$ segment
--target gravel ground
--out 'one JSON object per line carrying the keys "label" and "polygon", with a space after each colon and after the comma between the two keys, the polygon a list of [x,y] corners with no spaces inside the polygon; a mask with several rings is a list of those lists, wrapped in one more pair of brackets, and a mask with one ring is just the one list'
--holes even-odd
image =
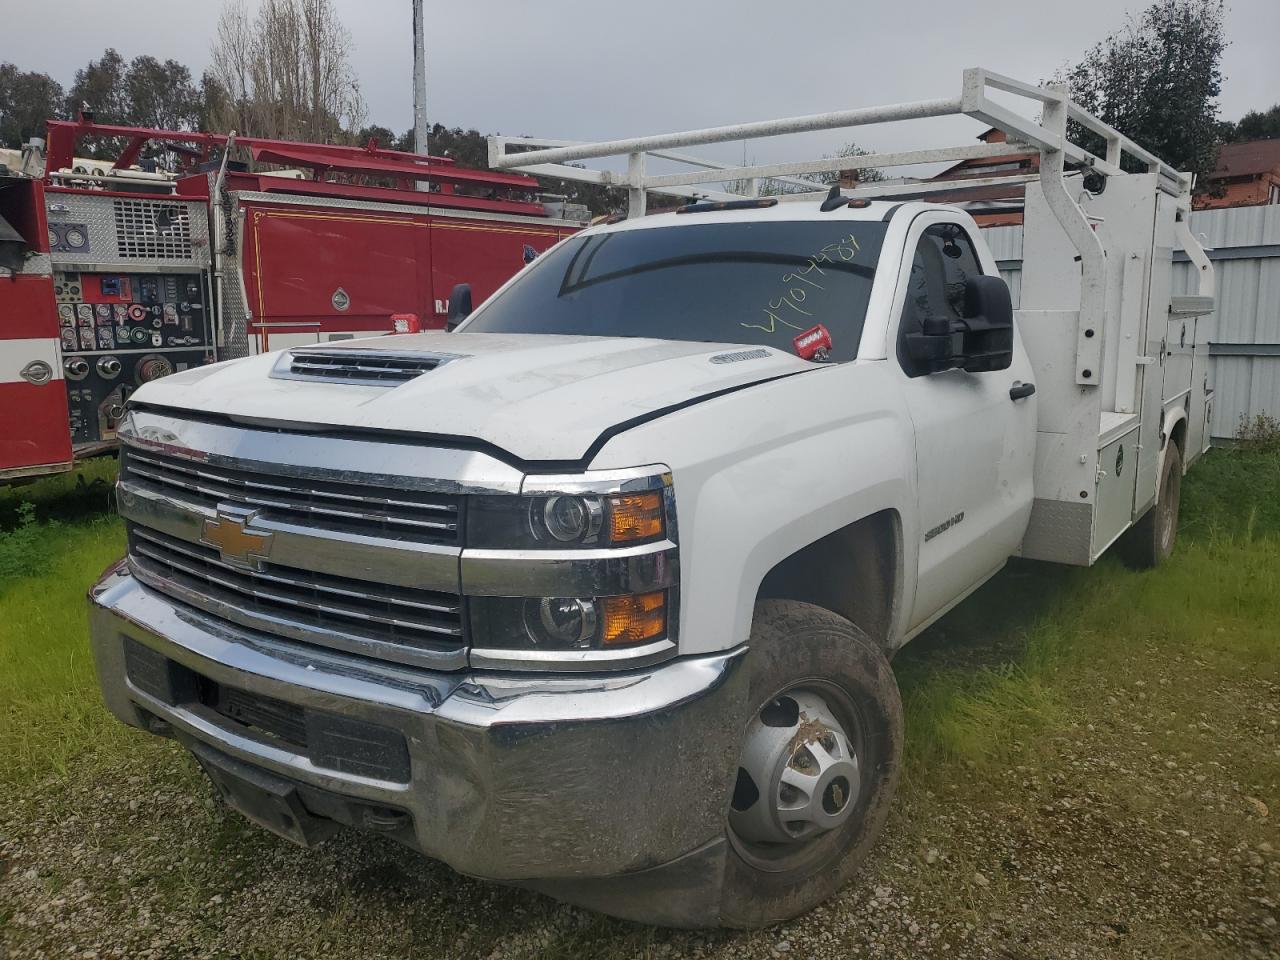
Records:
{"label": "gravel ground", "polygon": [[787,925],[747,934],[672,932],[614,921],[525,892],[465,878],[379,838],[347,831],[317,850],[303,851],[250,826],[220,804],[179,747],[141,737],[125,761],[86,760],[55,777],[23,787],[0,804],[0,957],[164,958],[177,957],[478,957],[953,957],[1010,959],[1155,957],[1206,958],[1280,957],[1280,815],[1265,799],[1280,796],[1280,686],[1252,672],[1203,671],[1197,662],[1149,650],[1104,673],[1084,669],[1065,681],[1066,716],[1057,727],[1035,732],[996,762],[947,762],[909,767],[886,837],[859,878],[829,904]]}

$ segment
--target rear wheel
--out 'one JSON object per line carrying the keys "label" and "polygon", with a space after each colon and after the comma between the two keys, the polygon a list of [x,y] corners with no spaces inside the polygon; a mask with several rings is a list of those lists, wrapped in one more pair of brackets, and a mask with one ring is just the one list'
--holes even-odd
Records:
{"label": "rear wheel", "polygon": [[852,623],[822,608],[791,601],[763,601],[756,609],[750,652],[752,717],[748,722],[726,826],[728,850],[721,902],[721,923],[734,927],[757,927],[794,917],[830,897],[854,874],[881,831],[896,784],[902,748],[903,724],[899,693],[889,663],[877,646]]}
{"label": "rear wheel", "polygon": [[1121,543],[1122,557],[1126,564],[1136,569],[1148,569],[1156,567],[1172,554],[1176,540],[1180,502],[1180,489],[1182,474],[1182,462],[1178,447],[1170,440],[1163,462],[1157,501],[1124,537]]}

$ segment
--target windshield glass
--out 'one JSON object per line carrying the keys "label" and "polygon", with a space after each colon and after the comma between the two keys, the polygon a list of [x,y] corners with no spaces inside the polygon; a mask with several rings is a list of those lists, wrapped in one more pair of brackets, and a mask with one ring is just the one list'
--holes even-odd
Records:
{"label": "windshield glass", "polygon": [[528,333],[651,338],[764,345],[794,353],[793,338],[821,323],[829,330],[834,344],[831,360],[849,360],[855,357],[885,229],[883,222],[834,220],[828,221],[750,221],[633,229],[574,237],[537,260],[505,291],[484,305],[460,332]]}

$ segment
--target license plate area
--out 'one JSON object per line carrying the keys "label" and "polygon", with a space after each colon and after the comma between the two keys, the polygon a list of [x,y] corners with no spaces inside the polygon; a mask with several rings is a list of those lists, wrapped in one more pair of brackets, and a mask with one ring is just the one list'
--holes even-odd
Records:
{"label": "license plate area", "polygon": [[329,837],[339,827],[335,821],[313,815],[303,805],[296,786],[289,781],[232,759],[197,742],[189,742],[188,746],[227,804],[248,819],[275,834],[304,847],[313,847]]}

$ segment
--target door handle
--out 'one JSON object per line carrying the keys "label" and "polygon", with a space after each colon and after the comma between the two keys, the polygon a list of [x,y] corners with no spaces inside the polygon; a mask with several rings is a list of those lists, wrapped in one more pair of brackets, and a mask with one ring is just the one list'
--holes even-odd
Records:
{"label": "door handle", "polygon": [[1036,392],[1036,386],[1032,383],[1024,383],[1020,381],[1016,381],[1011,387],[1009,391],[1010,400],[1016,401],[1031,396]]}

